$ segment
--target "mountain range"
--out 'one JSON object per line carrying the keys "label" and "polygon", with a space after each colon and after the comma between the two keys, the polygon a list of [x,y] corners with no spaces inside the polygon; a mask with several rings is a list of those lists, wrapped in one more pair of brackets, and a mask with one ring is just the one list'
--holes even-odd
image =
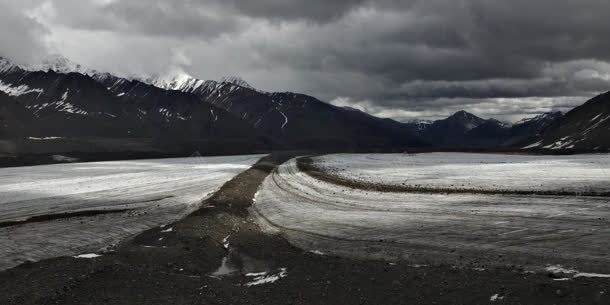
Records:
{"label": "mountain range", "polygon": [[74,151],[153,151],[179,153],[197,151],[208,154],[240,153],[290,149],[350,151],[367,150],[402,150],[412,148],[476,148],[525,147],[533,149],[590,148],[608,148],[608,94],[598,97],[563,116],[558,112],[548,113],[510,125],[493,119],[485,120],[465,111],[460,111],[443,120],[401,122],[376,117],[352,108],[334,106],[307,95],[288,92],[265,92],[254,88],[238,77],[228,77],[219,81],[201,80],[184,74],[168,78],[120,77],[86,68],[61,57],[55,57],[36,67],[22,67],[0,57],[0,153],[40,153]]}

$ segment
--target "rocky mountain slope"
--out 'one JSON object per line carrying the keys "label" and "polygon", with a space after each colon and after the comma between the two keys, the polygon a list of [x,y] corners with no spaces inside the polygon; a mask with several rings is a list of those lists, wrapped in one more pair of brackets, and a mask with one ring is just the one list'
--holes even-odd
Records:
{"label": "rocky mountain slope", "polygon": [[563,149],[586,150],[606,150],[610,149],[610,91],[595,97],[584,104],[571,110],[562,117],[551,124],[538,136],[533,139],[525,148],[536,149],[547,149],[558,150]]}
{"label": "rocky mountain slope", "polygon": [[[244,152],[277,149],[391,149],[426,145],[398,122],[379,118],[330,105],[309,96],[291,93],[269,93],[256,90],[239,78],[227,78],[219,82],[198,80],[187,76],[182,76],[166,81],[129,79],[95,71],[69,62],[60,57],[39,67],[21,68],[4,59],[0,63],[0,90],[14,105],[4,101],[3,120],[6,126],[2,129],[3,137],[21,141],[29,138],[60,140],[83,138],[123,139],[135,142],[145,138],[155,149],[176,151],[201,150],[218,153],[229,151]],[[17,112],[22,116],[32,116],[32,120],[10,118],[17,117]]]}
{"label": "rocky mountain slope", "polygon": [[[0,139],[31,145],[33,140],[39,148],[44,143],[70,142],[76,139],[95,139],[77,147],[52,145],[41,150],[60,150],[83,149],[83,145],[90,150],[152,150],[182,152],[199,150],[210,153],[246,152],[277,149],[354,150],[400,150],[413,147],[472,148],[524,147],[536,149],[603,149],[609,147],[610,98],[608,93],[599,96],[563,116],[560,112],[547,113],[511,124],[492,119],[483,119],[465,111],[460,111],[445,119],[434,121],[410,121],[405,123],[379,118],[349,107],[336,107],[307,95],[288,92],[266,92],[256,89],[238,77],[227,77],[218,81],[198,79],[183,73],[171,77],[125,78],[97,71],[71,62],[58,55],[37,66],[20,67],[0,57]],[[122,141],[119,148],[113,142]]]}
{"label": "rocky mountain slope", "polygon": [[[148,143],[144,150],[180,151],[201,150],[213,153],[248,151],[260,149],[269,149],[272,141],[240,119],[219,108],[204,102],[194,95],[177,91],[168,91],[136,81],[131,81],[104,74],[98,74],[91,76],[75,72],[58,73],[53,70],[45,71],[27,71],[3,59],[0,63],[0,88],[5,125],[2,130],[3,137],[19,141],[26,139],[64,139],[103,138],[106,144],[101,149],[114,150],[109,140],[123,139],[135,143]],[[107,81],[115,81],[112,86],[108,86]],[[18,115],[25,119],[10,119]],[[38,146],[44,145],[38,140]]]}
{"label": "rocky mountain slope", "polygon": [[247,122],[265,134],[278,140],[290,147],[302,149],[311,148],[345,149],[419,147],[429,144],[416,137],[413,132],[402,124],[392,120],[378,118],[361,112],[330,105],[310,96],[288,92],[265,92],[257,90],[239,78],[226,78],[219,82],[199,80],[185,75],[168,80],[150,80],[151,83],[164,89],[177,90],[197,95],[201,100],[227,111]]}

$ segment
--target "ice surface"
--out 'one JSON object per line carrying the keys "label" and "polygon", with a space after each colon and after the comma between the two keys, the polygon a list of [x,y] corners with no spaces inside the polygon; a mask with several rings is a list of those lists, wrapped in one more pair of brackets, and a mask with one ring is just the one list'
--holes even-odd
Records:
{"label": "ice surface", "polygon": [[423,154],[334,154],[314,158],[315,164],[341,177],[358,181],[392,185],[399,185],[428,188],[479,190],[498,190],[535,191],[606,192],[610,191],[610,155],[591,154],[587,155],[552,156],[505,154],[444,153],[427,153]]}
{"label": "ice surface", "polygon": [[[265,179],[256,196],[252,210],[265,229],[282,231],[294,243],[309,250],[342,255],[375,256],[386,259],[401,259],[400,253],[358,252],[355,246],[368,242],[384,241],[383,245],[402,246],[406,249],[465,249],[482,253],[498,251],[507,255],[546,257],[548,262],[571,260],[594,263],[589,265],[610,266],[607,242],[610,238],[610,198],[606,197],[457,194],[441,194],[376,192],[344,187],[316,179],[298,170],[295,160],[290,160]],[[473,186],[494,187],[485,179],[491,179],[503,184],[502,188],[529,188],[528,184],[516,178],[537,177],[545,188],[568,187],[572,184],[607,182],[608,178],[598,170],[608,163],[606,155],[557,157],[501,155],[489,156],[484,164],[496,169],[503,169],[502,174],[508,176],[506,180],[494,176],[493,171],[474,161],[474,155],[431,154],[432,156],[401,157],[413,164],[411,169],[395,156],[381,156],[374,160],[368,155],[333,155],[315,160],[334,160],[333,166],[349,169],[342,174],[349,172],[359,179],[369,178],[389,183],[400,181],[414,171],[419,184],[443,185],[442,176],[453,179],[458,175],[471,178]],[[559,175],[556,180],[530,169],[531,166],[545,171],[543,164],[558,164],[566,164],[566,172],[576,173],[574,180],[558,169],[546,169]],[[594,269],[589,271],[607,273],[607,270]],[[456,168],[465,168],[465,172],[459,174]],[[507,162],[511,160],[519,161],[515,166]],[[590,175],[583,171],[579,166],[585,167]],[[528,175],[517,171],[528,171]]]}
{"label": "ice surface", "polygon": [[93,210],[97,211],[130,210],[126,212],[31,223],[0,228],[0,269],[9,268],[27,260],[36,261],[41,259],[65,255],[74,255],[90,251],[96,251],[135,233],[175,221],[197,208],[201,200],[209,196],[226,182],[255,163],[262,155],[211,157],[103,162],[37,166],[0,169],[0,222],[21,221],[35,216]]}

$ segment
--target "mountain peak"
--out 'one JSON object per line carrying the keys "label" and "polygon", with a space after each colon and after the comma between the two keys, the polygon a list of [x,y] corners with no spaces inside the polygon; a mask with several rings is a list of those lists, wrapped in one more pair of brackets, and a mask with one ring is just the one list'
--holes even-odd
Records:
{"label": "mountain peak", "polygon": [[29,67],[30,70],[41,71],[47,72],[52,70],[58,73],[66,74],[73,72],[79,73],[87,75],[93,75],[97,73],[95,70],[91,69],[80,64],[74,62],[62,55],[54,54],[49,56],[42,60],[40,64]]}
{"label": "mountain peak", "polygon": [[443,121],[450,124],[458,126],[458,125],[468,130],[475,128],[480,125],[486,122],[486,120],[468,112],[462,110],[455,113]]}
{"label": "mountain peak", "polygon": [[167,76],[153,76],[146,79],[142,79],[143,83],[148,83],[160,88],[168,90],[181,90],[186,88],[188,83],[192,83],[197,81],[197,79],[193,77],[186,73],[180,71],[180,72],[174,74],[170,74]]}
{"label": "mountain peak", "polygon": [[457,121],[470,122],[477,123],[477,125],[482,123],[486,121],[485,120],[471,113],[461,110],[448,117],[446,120]]}
{"label": "mountain peak", "polygon": [[449,117],[462,118],[480,118],[475,115],[464,110],[460,110]]}
{"label": "mountain peak", "polygon": [[18,68],[18,66],[14,64],[10,61],[2,57],[0,57],[0,73],[7,72],[9,72],[14,69]]}
{"label": "mountain peak", "polygon": [[236,76],[226,76],[222,78],[221,78],[220,82],[223,83],[229,83],[243,87],[250,89],[254,89],[252,86],[240,77]]}

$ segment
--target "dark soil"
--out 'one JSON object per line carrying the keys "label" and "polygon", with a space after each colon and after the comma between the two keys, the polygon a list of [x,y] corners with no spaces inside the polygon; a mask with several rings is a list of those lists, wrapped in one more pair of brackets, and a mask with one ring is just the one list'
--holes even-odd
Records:
{"label": "dark soil", "polygon": [[[480,271],[446,265],[415,267],[403,262],[364,261],[309,253],[292,246],[280,235],[267,235],[259,229],[247,210],[260,183],[279,164],[288,159],[289,155],[273,155],[264,159],[226,184],[212,197],[205,201],[202,208],[184,219],[166,227],[149,230],[125,241],[113,251],[95,259],[79,259],[66,257],[26,264],[0,273],[0,305],[56,304],[68,305],[103,304],[147,305],[166,304],[491,304],[610,304],[608,279],[579,278],[567,281],[555,281],[555,275],[527,273],[515,267]],[[254,286],[245,286],[254,279],[246,274],[266,271],[279,276],[283,267],[286,275],[275,282]],[[214,274],[223,262],[232,272],[226,275]],[[171,227],[171,232],[160,232]]]}

